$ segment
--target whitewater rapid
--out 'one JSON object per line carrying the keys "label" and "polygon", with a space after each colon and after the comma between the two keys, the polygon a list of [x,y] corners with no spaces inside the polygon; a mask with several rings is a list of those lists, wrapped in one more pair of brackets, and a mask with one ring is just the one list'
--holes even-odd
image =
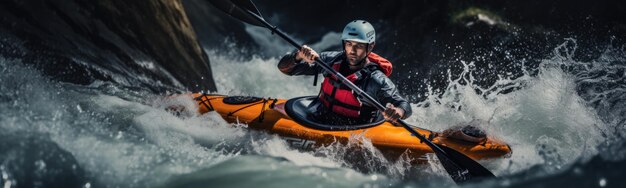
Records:
{"label": "whitewater rapid", "polygon": [[[35,164],[34,170],[43,177],[51,176],[60,169],[78,174],[73,183],[84,186],[129,187],[179,186],[193,183],[205,185],[257,186],[312,186],[337,187],[406,185],[411,186],[452,186],[453,182],[434,159],[426,166],[411,166],[401,161],[389,161],[357,134],[353,138],[365,144],[361,162],[350,161],[345,155],[353,154],[337,144],[311,151],[302,151],[292,148],[278,136],[247,129],[246,124],[229,124],[215,113],[197,114],[194,109],[198,106],[188,97],[173,98],[134,87],[98,81],[88,85],[77,85],[53,81],[35,69],[14,59],[0,59],[0,125],[3,137],[0,141],[18,144],[5,147],[0,169],[5,187],[22,183],[15,181],[21,170],[14,165],[23,162]],[[414,114],[406,121],[415,126],[440,131],[455,125],[478,119],[485,121],[480,126],[488,131],[488,135],[508,142],[514,151],[510,158],[480,162],[500,177],[514,177],[523,172],[537,168],[542,169],[540,176],[562,172],[575,163],[585,161],[598,154],[598,147],[623,130],[619,120],[605,116],[589,103],[611,99],[608,94],[618,92],[621,88],[579,95],[580,84],[605,78],[581,79],[585,72],[609,71],[624,66],[609,64],[623,55],[608,48],[606,55],[591,62],[578,62],[571,59],[575,49],[575,40],[569,39],[555,48],[553,57],[542,60],[537,76],[527,73],[515,79],[500,78],[493,87],[482,88],[472,83],[480,79],[473,76],[474,62],[461,60],[455,63],[465,68],[460,75],[449,74],[448,88],[443,91],[431,91],[425,100],[412,105]],[[319,87],[312,86],[313,77],[295,77],[283,75],[276,67],[279,57],[258,57],[244,58],[236,56],[237,52],[221,50],[207,50],[212,63],[213,73],[220,94],[286,98],[317,94]],[[17,145],[31,142],[52,144],[41,151],[30,151]],[[183,105],[187,109],[182,116],[176,116],[163,109],[171,105]],[[19,158],[41,152],[59,154],[34,160]],[[574,72],[562,68],[575,65],[589,68]],[[48,159],[66,161],[60,165],[50,163]],[[500,93],[510,87],[520,88],[505,94]]]}
{"label": "whitewater rapid", "polygon": [[[515,79],[501,78],[492,87],[482,88],[473,83],[482,78],[475,78],[473,73],[475,69],[474,62],[458,61],[465,70],[459,75],[449,75],[448,88],[444,91],[430,91],[426,100],[413,105],[414,114],[406,122],[416,126],[437,131],[441,131],[456,125],[469,122],[476,119],[482,120],[486,123],[480,125],[492,136],[505,141],[510,144],[514,152],[510,158],[483,162],[498,175],[512,175],[536,166],[540,166],[550,172],[556,172],[577,161],[584,161],[597,154],[597,148],[606,138],[605,134],[609,128],[598,116],[595,111],[577,93],[577,77],[563,70],[562,66],[574,60],[570,57],[564,57],[556,52],[575,53],[575,49],[563,49],[563,46],[576,41],[566,40],[562,46],[556,46],[554,58],[542,60],[537,76],[531,76],[524,67],[520,70],[524,75]],[[277,58],[264,59],[256,57],[246,61],[228,59],[214,51],[208,51],[213,58],[218,88],[228,94],[245,94],[249,95],[285,98],[307,95],[316,95],[319,87],[312,87],[312,77],[285,76],[276,69]],[[500,94],[509,88],[522,88],[506,94]],[[445,177],[446,173],[439,168],[440,175]],[[482,94],[478,94],[476,90],[480,90]],[[237,73],[246,72],[242,75]]]}

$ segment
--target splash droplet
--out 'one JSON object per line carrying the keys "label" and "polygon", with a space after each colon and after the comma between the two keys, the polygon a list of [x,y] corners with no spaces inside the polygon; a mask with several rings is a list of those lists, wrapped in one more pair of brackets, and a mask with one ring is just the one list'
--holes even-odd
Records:
{"label": "splash droplet", "polygon": [[607,184],[607,182],[605,178],[600,178],[599,182],[599,186],[601,187],[605,187]]}

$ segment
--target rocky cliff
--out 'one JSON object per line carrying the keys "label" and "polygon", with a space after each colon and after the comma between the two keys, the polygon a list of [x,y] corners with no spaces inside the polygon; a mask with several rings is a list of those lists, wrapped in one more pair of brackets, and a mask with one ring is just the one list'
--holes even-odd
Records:
{"label": "rocky cliff", "polygon": [[162,0],[140,1],[108,0],[91,1],[87,0],[68,0],[64,1],[48,0],[7,0],[0,2],[0,34],[2,45],[0,52],[4,58],[17,60],[36,67],[57,80],[80,84],[89,84],[96,80],[108,81],[130,86],[146,87],[155,91],[162,91],[171,89],[204,90],[216,91],[216,87],[212,79],[208,56],[204,52],[188,19],[180,0]]}

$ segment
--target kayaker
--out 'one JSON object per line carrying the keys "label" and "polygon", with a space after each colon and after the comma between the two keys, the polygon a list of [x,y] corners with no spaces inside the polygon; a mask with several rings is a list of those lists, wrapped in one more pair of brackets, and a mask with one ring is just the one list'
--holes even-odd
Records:
{"label": "kayaker", "polygon": [[323,71],[322,67],[314,63],[314,59],[318,57],[347,78],[364,91],[382,104],[386,104],[387,110],[382,113],[383,117],[391,122],[396,122],[397,118],[405,119],[411,115],[412,111],[408,102],[400,96],[396,87],[388,77],[392,67],[389,61],[372,52],[375,45],[376,34],[374,28],[369,22],[361,20],[354,20],[346,25],[342,34],[343,51],[327,51],[319,54],[309,47],[305,45],[300,49],[284,56],[278,64],[279,70],[288,75],[316,75],[322,73],[324,77],[318,99],[309,106],[316,112],[312,116],[317,122],[332,124],[345,124],[349,125],[371,123],[381,114],[374,107],[354,94],[351,89],[344,85],[336,78],[327,72]]}

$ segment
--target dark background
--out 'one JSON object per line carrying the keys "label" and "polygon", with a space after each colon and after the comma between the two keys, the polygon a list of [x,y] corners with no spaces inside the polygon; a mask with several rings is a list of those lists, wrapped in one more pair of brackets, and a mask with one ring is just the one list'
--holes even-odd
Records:
{"label": "dark background", "polygon": [[[357,1],[268,1],[258,0],[254,2],[266,19],[294,37],[310,44],[319,41],[323,35],[331,31],[338,32],[351,20],[362,19],[372,22],[377,31],[377,45],[374,51],[394,62],[394,71],[391,77],[401,87],[401,91],[415,102],[421,98],[414,94],[425,93],[427,84],[440,89],[446,86],[447,74],[440,71],[450,67],[453,74],[461,71],[460,61],[474,62],[476,69],[473,74],[479,78],[477,84],[490,87],[500,75],[505,78],[514,78],[521,75],[522,66],[532,71],[542,59],[553,56],[554,48],[569,38],[576,40],[577,48],[575,58],[581,61],[596,59],[609,45],[618,46],[623,45],[626,32],[626,25],[624,13],[626,9],[625,3],[615,0],[593,1],[569,1],[565,0],[547,1],[460,1],[455,0],[441,1],[375,1],[371,0]],[[249,53],[244,55],[264,55],[245,30],[245,25],[212,7],[205,0],[184,1],[188,13],[201,42],[206,48],[217,49],[226,49],[223,39],[228,36],[240,48],[246,49]],[[340,49],[338,40],[337,45],[329,49],[316,49],[319,51]]]}

